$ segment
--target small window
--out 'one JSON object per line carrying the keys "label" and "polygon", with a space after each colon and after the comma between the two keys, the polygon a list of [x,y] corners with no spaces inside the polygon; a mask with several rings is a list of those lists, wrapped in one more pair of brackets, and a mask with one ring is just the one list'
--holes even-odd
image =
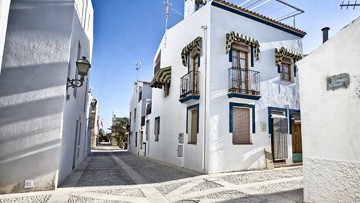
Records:
{"label": "small window", "polygon": [[159,141],[160,127],[160,117],[156,117],[155,120],[154,127],[155,141]]}
{"label": "small window", "polygon": [[248,46],[241,44],[233,44],[232,47],[232,66],[236,68],[243,69],[249,69],[249,62],[248,56],[249,50],[249,46]]}
{"label": "small window", "polygon": [[164,86],[164,97],[167,97],[169,95],[170,91],[170,83],[166,83]]}
{"label": "small window", "polygon": [[282,80],[290,82],[293,81],[292,74],[293,76],[292,72],[292,69],[293,65],[292,60],[290,58],[284,57],[282,61],[281,79]]}
{"label": "small window", "polygon": [[134,122],[136,122],[136,108],[134,108]]}
{"label": "small window", "polygon": [[155,75],[160,68],[161,64],[161,49],[159,53],[157,56],[155,62],[154,71],[153,75],[154,73]]}
{"label": "small window", "polygon": [[138,139],[137,137],[138,133],[136,131],[135,134],[135,149],[137,147]]}
{"label": "small window", "polygon": [[142,88],[140,85],[139,90],[138,101],[140,102],[142,99]]}
{"label": "small window", "polygon": [[146,123],[146,132],[145,130],[146,136],[146,140],[150,139],[149,138],[150,126],[150,120],[147,120]]}
{"label": "small window", "polygon": [[250,120],[251,122],[250,115],[250,109],[248,108],[244,108],[234,107],[233,110],[233,144],[251,144],[250,131],[251,127],[250,126]]}
{"label": "small window", "polygon": [[197,143],[197,139],[198,123],[198,108],[193,109],[189,110],[188,114],[189,118],[188,120],[189,124],[189,128],[188,133],[189,133],[188,144],[195,144]]}

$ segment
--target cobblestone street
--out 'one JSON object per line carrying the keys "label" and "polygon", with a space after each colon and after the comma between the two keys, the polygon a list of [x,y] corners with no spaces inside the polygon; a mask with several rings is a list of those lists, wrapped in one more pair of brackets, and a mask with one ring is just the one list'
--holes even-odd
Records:
{"label": "cobblestone street", "polygon": [[99,150],[93,152],[64,182],[56,191],[37,192],[16,194],[0,195],[0,203],[26,202],[47,203],[64,202],[75,203],[79,202],[102,203],[139,202],[259,202],[302,202],[303,197],[302,192],[302,167],[291,167],[272,170],[260,171],[239,172],[205,175],[197,172],[175,167],[153,160],[137,156],[127,152]]}

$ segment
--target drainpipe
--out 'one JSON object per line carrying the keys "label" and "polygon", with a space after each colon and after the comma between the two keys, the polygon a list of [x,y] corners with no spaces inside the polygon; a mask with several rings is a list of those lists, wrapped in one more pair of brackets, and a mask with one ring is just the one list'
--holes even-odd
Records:
{"label": "drainpipe", "polygon": [[204,40],[205,48],[204,46],[205,51],[204,56],[205,54],[205,61],[204,65],[205,73],[204,78],[205,76],[204,101],[204,116],[203,123],[204,121],[203,127],[204,125],[203,132],[203,156],[202,165],[202,169],[205,173],[205,169],[206,151],[205,149],[206,145],[206,132],[207,128],[206,126],[207,116],[206,112],[207,108],[207,71],[207,26],[205,25],[206,26],[201,26],[201,30],[202,28],[204,32]]}
{"label": "drainpipe", "polygon": [[328,39],[328,31],[331,29],[329,27],[325,27],[320,30],[323,32],[323,43],[325,43]]}

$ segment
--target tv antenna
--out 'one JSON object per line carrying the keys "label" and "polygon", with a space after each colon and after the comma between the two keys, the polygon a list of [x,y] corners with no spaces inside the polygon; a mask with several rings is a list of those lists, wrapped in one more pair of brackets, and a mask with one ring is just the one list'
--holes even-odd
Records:
{"label": "tv antenna", "polygon": [[170,8],[171,10],[172,4],[168,1],[170,0],[164,0],[165,17],[165,37],[164,46],[166,49],[167,39],[167,33],[168,25],[169,13]]}
{"label": "tv antenna", "polygon": [[138,74],[140,70],[141,65],[141,61],[137,60],[139,61],[136,61],[136,68],[135,68],[137,72],[137,83],[138,81]]}
{"label": "tv antenna", "polygon": [[354,10],[356,6],[360,6],[360,4],[358,4],[356,0],[354,3],[350,4],[350,2],[349,0],[347,4],[344,4],[344,0],[341,5],[340,3],[341,10],[343,7],[346,7],[347,10],[350,5],[351,8],[352,6]]}

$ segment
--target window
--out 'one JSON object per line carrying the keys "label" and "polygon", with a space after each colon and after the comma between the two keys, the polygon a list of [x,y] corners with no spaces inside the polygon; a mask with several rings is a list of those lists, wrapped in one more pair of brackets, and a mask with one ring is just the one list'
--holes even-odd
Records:
{"label": "window", "polygon": [[158,141],[159,140],[160,126],[160,117],[156,117],[155,119],[154,128],[155,141]]}
{"label": "window", "polygon": [[146,136],[146,140],[150,139],[149,138],[150,126],[150,122],[148,119],[146,122],[146,132],[145,130]]}
{"label": "window", "polygon": [[255,134],[255,106],[250,104],[234,103],[230,103],[229,124],[230,129],[229,132],[232,133],[232,140],[233,144],[252,144],[251,136],[251,132]]}
{"label": "window", "polygon": [[232,66],[237,68],[248,69],[249,69],[248,63],[248,59],[249,47],[245,45],[241,44],[233,44],[232,47],[232,55],[231,53],[232,61]]}
{"label": "window", "polygon": [[142,99],[142,88],[140,85],[139,90],[138,101],[140,102]]}
{"label": "window", "polygon": [[197,105],[189,106],[187,109],[187,124],[186,131],[188,134],[188,144],[197,144],[197,135],[199,131],[199,104],[195,104]]}
{"label": "window", "polygon": [[235,82],[233,79],[233,88],[237,88],[239,92],[243,92],[247,94],[249,93],[250,87],[250,81],[249,60],[249,46],[242,44],[237,44],[233,43],[232,46],[231,54],[231,58],[232,66],[234,70],[234,76]]}
{"label": "window", "polygon": [[291,71],[292,63],[290,58],[284,57],[282,61],[282,65],[281,78],[282,80],[291,82],[292,80],[292,76]]}
{"label": "window", "polygon": [[138,139],[137,137],[138,133],[136,131],[135,134],[135,149],[137,147]]}
{"label": "window", "polygon": [[[80,41],[78,44],[77,57],[76,62],[79,58],[80,60],[81,54],[81,48]],[[77,87],[74,87],[73,90],[73,95],[76,99],[77,95]],[[78,79],[78,71],[76,66],[75,73],[75,79]]]}
{"label": "window", "polygon": [[251,143],[250,136],[250,109],[248,108],[243,108],[235,107],[233,110],[233,144],[249,144]]}
{"label": "window", "polygon": [[166,83],[164,86],[164,97],[167,97],[169,95],[170,91],[170,83]]}
{"label": "window", "polygon": [[136,108],[134,108],[134,124],[136,121]]}
{"label": "window", "polygon": [[140,143],[140,149],[143,149],[143,143],[142,145],[143,139],[143,131],[141,131],[140,134],[140,140],[139,145]]}
{"label": "window", "polygon": [[160,51],[156,58],[155,63],[154,69],[154,73],[155,75],[160,68],[161,64],[161,49]]}

